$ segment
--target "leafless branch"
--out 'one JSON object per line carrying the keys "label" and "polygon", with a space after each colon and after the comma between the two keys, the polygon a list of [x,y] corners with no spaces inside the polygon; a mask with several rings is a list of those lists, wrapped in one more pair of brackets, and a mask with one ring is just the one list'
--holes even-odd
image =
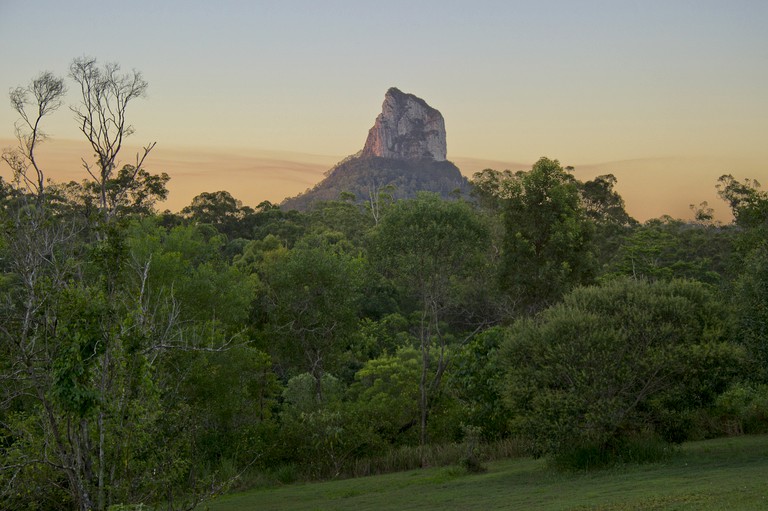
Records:
{"label": "leafless branch", "polygon": [[[95,154],[98,174],[85,165],[86,169],[99,187],[101,211],[108,219],[115,213],[108,208],[107,193],[107,184],[117,166],[117,159],[125,138],[134,133],[134,127],[127,123],[126,112],[128,104],[134,99],[144,96],[148,85],[139,72],[135,70],[126,74],[120,74],[120,65],[113,63],[108,63],[100,68],[94,58],[79,58],[74,60],[70,68],[70,75],[79,86],[81,95],[81,105],[71,107],[80,129],[90,144]],[[144,154],[141,158],[137,157],[137,171],[155,144],[153,143],[144,148]]]}
{"label": "leafless branch", "polygon": [[[38,144],[46,140],[47,136],[43,131],[41,125],[43,118],[57,110],[61,105],[62,99],[66,92],[63,80],[48,72],[43,72],[26,87],[16,87],[10,91],[10,98],[13,109],[19,114],[20,118],[15,124],[15,132],[18,144],[15,149],[4,151],[2,157],[14,172],[14,177],[19,184],[23,182],[25,187],[36,195],[41,204],[43,201],[45,176],[36,159],[35,149]],[[28,172],[30,165],[35,171],[34,177],[30,176]],[[30,106],[32,111],[27,111]]]}

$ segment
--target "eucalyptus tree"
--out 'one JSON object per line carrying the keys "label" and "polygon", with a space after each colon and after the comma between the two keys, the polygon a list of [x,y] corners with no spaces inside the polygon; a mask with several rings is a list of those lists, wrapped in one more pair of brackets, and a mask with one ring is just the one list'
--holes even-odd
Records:
{"label": "eucalyptus tree", "polygon": [[[134,127],[128,122],[127,111],[129,104],[145,95],[148,85],[139,71],[134,70],[130,73],[121,74],[119,64],[109,62],[100,68],[95,58],[76,58],[70,66],[70,76],[77,84],[81,95],[80,104],[72,107],[79,128],[92,148],[96,162],[91,164],[83,158],[83,166],[98,188],[100,210],[106,221],[115,216],[116,212],[114,205],[110,208],[109,193],[109,184],[119,163],[118,157],[123,147],[124,140],[135,132]],[[135,163],[131,168],[132,177],[138,176],[148,155],[155,146],[154,142],[144,147],[142,153],[136,155]]]}
{"label": "eucalyptus tree", "polygon": [[360,296],[361,260],[343,250],[342,246],[332,244],[320,236],[308,236],[290,250],[277,250],[263,262],[261,273],[266,299],[265,307],[267,314],[264,329],[271,342],[272,348],[288,373],[299,371],[309,373],[315,384],[315,397],[319,403],[323,401],[323,375],[337,367],[357,324]]}
{"label": "eucalyptus tree", "polygon": [[[19,184],[23,184],[37,199],[39,203],[43,204],[45,196],[45,174],[36,157],[36,147],[48,138],[42,127],[43,118],[55,112],[61,105],[66,89],[63,79],[56,77],[50,72],[43,72],[26,87],[16,87],[10,91],[11,105],[20,117],[15,126],[15,133],[18,144],[16,148],[4,151],[2,157],[12,170],[14,174],[14,178]],[[30,171],[30,167],[34,170],[34,175]]]}
{"label": "eucalyptus tree", "polygon": [[622,243],[624,236],[630,234],[639,223],[626,212],[624,200],[615,189],[617,178],[611,174],[597,176],[591,180],[583,182],[577,182],[585,215],[594,227],[593,248],[598,265],[602,268],[614,258]]}
{"label": "eucalyptus tree", "polygon": [[[439,392],[443,376],[449,364],[451,333],[445,330],[445,322],[457,311],[467,306],[462,302],[476,273],[482,272],[487,249],[488,231],[480,216],[465,202],[443,200],[435,194],[422,193],[416,199],[399,201],[392,206],[373,231],[371,247],[371,259],[383,274],[394,281],[406,299],[414,304],[417,317],[417,335],[421,359],[421,373],[419,383],[420,445],[427,444],[427,428],[431,399]],[[480,325],[461,325],[469,330],[479,330]]]}
{"label": "eucalyptus tree", "polygon": [[501,284],[518,304],[522,312],[535,312],[556,302],[566,292],[575,286],[589,282],[594,276],[596,267],[593,244],[593,225],[588,221],[587,212],[581,199],[578,186],[574,178],[555,160],[541,158],[529,172],[518,173],[505,185],[504,214],[505,232],[501,268]]}
{"label": "eucalyptus tree", "polygon": [[[93,180],[89,185],[48,186],[34,155],[37,144],[44,139],[40,120],[59,106],[63,90],[62,82],[45,73],[28,88],[11,90],[11,100],[24,121],[17,125],[20,149],[6,158],[20,177],[3,205],[0,238],[1,295],[0,355],[0,436],[0,507],[21,508],[40,500],[50,507],[70,506],[81,510],[104,509],[116,503],[161,501],[166,495],[167,483],[189,482],[189,472],[178,477],[178,467],[187,462],[179,457],[177,466],[165,465],[151,445],[162,440],[160,391],[154,364],[161,349],[180,334],[178,305],[173,296],[165,295],[168,307],[159,307],[151,300],[149,283],[157,269],[152,264],[152,253],[144,259],[131,252],[126,225],[129,215],[152,213],[155,199],[164,197],[167,176],[151,176],[141,165],[154,144],[147,147],[135,165],[116,170],[123,140],[134,131],[126,119],[126,106],[147,89],[140,73],[120,75],[116,64],[100,69],[92,59],[76,59],[71,68],[72,76],[82,89],[82,104],[73,110],[98,159],[95,166],[85,165]],[[99,217],[71,215],[81,206],[71,201],[81,199],[87,208],[95,186]],[[35,195],[39,202],[50,202],[57,207],[43,208],[23,199]],[[27,108],[36,101],[37,117]]]}
{"label": "eucalyptus tree", "polygon": [[728,203],[737,225],[746,229],[766,228],[768,224],[768,192],[762,190],[759,182],[753,179],[746,179],[741,182],[729,174],[721,176],[718,180],[717,188],[719,197]]}

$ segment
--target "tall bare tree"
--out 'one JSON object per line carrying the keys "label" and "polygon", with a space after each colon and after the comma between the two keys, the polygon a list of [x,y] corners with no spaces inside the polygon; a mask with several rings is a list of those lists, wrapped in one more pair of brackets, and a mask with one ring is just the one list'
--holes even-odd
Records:
{"label": "tall bare tree", "polygon": [[[128,106],[132,101],[145,95],[148,84],[137,70],[122,75],[119,64],[109,62],[100,68],[94,58],[76,58],[70,66],[70,76],[79,85],[81,94],[81,104],[71,107],[80,129],[92,147],[96,159],[95,166],[83,159],[83,166],[99,188],[100,209],[106,219],[113,217],[116,211],[110,207],[108,196],[108,185],[118,164],[118,156],[122,148],[124,139],[134,133],[134,127],[127,122],[126,111]],[[132,169],[134,177],[140,173],[144,161],[155,145],[154,142],[142,148],[144,152],[136,155],[136,162]]]}
{"label": "tall bare tree", "polygon": [[[19,186],[24,186],[33,193],[42,205],[44,196],[45,175],[36,158],[35,151],[38,144],[46,140],[47,136],[43,131],[41,125],[43,118],[57,110],[61,105],[63,96],[67,93],[62,79],[55,76],[50,72],[43,72],[26,87],[18,87],[11,89],[10,94],[11,105],[20,117],[15,124],[15,132],[18,144],[16,148],[3,151],[2,158],[11,168],[14,174],[14,178]],[[34,170],[34,174],[30,171],[30,167]]]}

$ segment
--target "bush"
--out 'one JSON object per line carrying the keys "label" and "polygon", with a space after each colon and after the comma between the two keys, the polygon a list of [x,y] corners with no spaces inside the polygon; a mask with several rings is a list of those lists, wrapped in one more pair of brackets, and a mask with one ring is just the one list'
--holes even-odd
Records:
{"label": "bush", "polygon": [[501,354],[507,369],[503,383],[508,405],[512,413],[512,432],[532,439],[538,455],[552,455],[575,467],[598,466],[626,456],[627,442],[649,430],[667,442],[678,443],[687,440],[693,427],[692,419],[698,411],[708,409],[740,372],[744,349],[727,341],[724,307],[709,287],[692,281],[646,282],[621,278],[602,286],[580,288],[567,295],[562,302],[534,318],[518,321],[508,332]]}
{"label": "bush", "polygon": [[460,460],[460,464],[467,472],[474,473],[481,473],[487,471],[487,467],[481,463],[479,456],[479,441],[482,430],[478,427],[468,426],[464,426],[466,450],[466,456]]}
{"label": "bush", "polygon": [[768,385],[763,384],[755,386],[738,382],[717,398],[715,405],[715,414],[719,421],[722,428],[722,433],[729,435],[763,433],[768,432]]}
{"label": "bush", "polygon": [[667,459],[673,451],[673,447],[658,435],[648,432],[618,438],[613,443],[601,444],[584,442],[561,450],[551,458],[551,463],[556,469],[570,471],[593,470],[623,464],[638,464],[659,462]]}
{"label": "bush", "polygon": [[284,464],[276,468],[274,472],[274,476],[280,483],[285,484],[290,484],[295,482],[299,479],[298,472],[296,465],[292,464]]}

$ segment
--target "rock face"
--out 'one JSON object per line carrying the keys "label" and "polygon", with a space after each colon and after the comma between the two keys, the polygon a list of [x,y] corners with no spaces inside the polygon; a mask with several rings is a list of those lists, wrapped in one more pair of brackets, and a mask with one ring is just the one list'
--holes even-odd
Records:
{"label": "rock face", "polygon": [[446,199],[456,198],[457,194],[467,196],[470,191],[470,185],[455,165],[446,159],[446,134],[444,120],[440,112],[430,106],[423,100],[411,94],[406,94],[395,88],[390,88],[386,93],[381,113],[370,130],[363,150],[341,161],[326,173],[325,179],[304,193],[284,200],[281,205],[281,209],[306,211],[312,209],[323,202],[339,200],[342,193],[354,195],[356,204],[364,205],[378,191],[386,190],[390,197],[397,200],[411,198],[423,191],[436,193]]}
{"label": "rock face", "polygon": [[406,94],[393,87],[386,92],[381,114],[376,118],[374,125],[370,130],[362,153],[363,157],[378,157],[402,160],[411,160],[430,159],[436,161],[446,161],[446,135],[444,119],[439,111],[431,107],[423,100],[411,94]]}

